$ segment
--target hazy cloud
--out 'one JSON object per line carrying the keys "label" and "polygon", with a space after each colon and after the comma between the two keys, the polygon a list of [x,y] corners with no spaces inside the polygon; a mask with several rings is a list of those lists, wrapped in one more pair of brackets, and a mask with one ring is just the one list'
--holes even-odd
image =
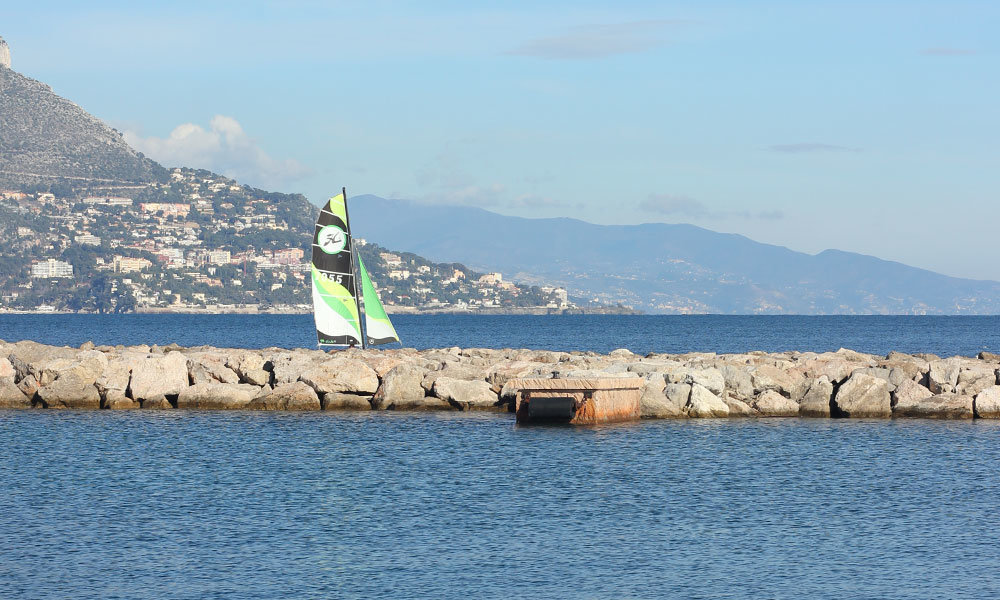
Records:
{"label": "hazy cloud", "polygon": [[947,47],[930,47],[922,50],[920,54],[939,56],[963,56],[976,54],[976,51],[970,49],[966,49]]}
{"label": "hazy cloud", "polygon": [[666,43],[666,32],[669,26],[684,22],[677,20],[646,20],[626,23],[593,25],[576,27],[563,34],[530,40],[507,52],[507,54],[549,59],[578,60],[594,59],[623,54],[644,52]]}
{"label": "hazy cloud", "polygon": [[263,187],[279,187],[312,174],[309,169],[294,159],[277,159],[270,156],[247,135],[238,121],[232,117],[217,115],[211,119],[208,130],[194,123],[187,123],[177,126],[166,138],[144,137],[133,131],[125,131],[123,135],[128,143],[151,158],[167,166],[178,166],[208,169],[243,182]]}
{"label": "hazy cloud", "polygon": [[704,203],[690,197],[666,194],[650,194],[646,199],[639,202],[639,209],[650,213],[694,219],[725,219],[734,218],[775,220],[784,218],[784,213],[778,210],[752,211],[722,211],[714,210]]}
{"label": "hazy cloud", "polygon": [[663,194],[652,194],[639,203],[639,207],[644,211],[666,215],[673,215],[699,218],[711,216],[713,212],[702,202],[688,197]]}
{"label": "hazy cloud", "polygon": [[860,148],[821,143],[793,143],[791,144],[779,144],[768,147],[768,150],[775,152],[795,154],[804,153],[841,152],[861,152]]}

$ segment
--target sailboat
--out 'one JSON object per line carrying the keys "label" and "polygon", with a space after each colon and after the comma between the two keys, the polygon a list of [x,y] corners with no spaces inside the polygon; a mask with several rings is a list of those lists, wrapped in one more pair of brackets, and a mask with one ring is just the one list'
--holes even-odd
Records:
{"label": "sailboat", "polygon": [[329,199],[321,211],[316,224],[312,246],[311,273],[314,314],[319,345],[347,346],[364,348],[399,341],[399,337],[387,315],[361,258],[355,249],[350,229],[347,205],[346,189],[342,187],[342,193]]}

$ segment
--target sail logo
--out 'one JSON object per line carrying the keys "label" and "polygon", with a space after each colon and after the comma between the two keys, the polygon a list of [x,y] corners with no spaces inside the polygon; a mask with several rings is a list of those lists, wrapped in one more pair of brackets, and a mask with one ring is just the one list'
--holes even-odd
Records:
{"label": "sail logo", "polygon": [[327,225],[320,229],[317,236],[317,244],[322,251],[328,254],[336,254],[340,252],[345,248],[347,241],[347,235],[342,229],[335,225]]}

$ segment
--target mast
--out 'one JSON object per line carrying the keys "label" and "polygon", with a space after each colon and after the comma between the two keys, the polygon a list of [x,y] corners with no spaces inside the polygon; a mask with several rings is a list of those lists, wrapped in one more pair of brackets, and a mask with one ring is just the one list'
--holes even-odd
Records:
{"label": "mast", "polygon": [[358,329],[361,335],[361,346],[364,350],[367,346],[366,338],[367,337],[364,325],[363,301],[360,295],[359,280],[355,257],[355,241],[351,232],[346,191],[346,187],[342,187],[342,194],[344,198],[344,208],[346,221],[347,233],[350,241],[351,257],[351,271],[353,278],[355,302],[358,310]]}

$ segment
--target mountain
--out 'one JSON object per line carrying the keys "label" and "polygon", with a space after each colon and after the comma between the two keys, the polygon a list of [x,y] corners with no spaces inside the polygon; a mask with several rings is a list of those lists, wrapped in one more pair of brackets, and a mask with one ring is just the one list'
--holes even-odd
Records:
{"label": "mountain", "polygon": [[119,133],[71,102],[55,94],[49,86],[0,65],[0,188],[73,181],[82,182],[146,183],[165,180],[168,174],[164,168],[131,148]]}
{"label": "mountain", "polygon": [[359,195],[351,200],[352,225],[378,244],[416,253],[436,261],[461,261],[473,268],[497,270],[507,277],[529,283],[543,281],[568,288],[570,294],[599,298],[604,302],[623,302],[650,312],[671,313],[794,314],[1000,314],[1000,283],[956,278],[865,255],[830,249],[813,256],[774,245],[759,243],[740,235],[719,233],[687,224],[597,225],[570,218],[531,219],[505,216],[474,207],[431,205]]}

